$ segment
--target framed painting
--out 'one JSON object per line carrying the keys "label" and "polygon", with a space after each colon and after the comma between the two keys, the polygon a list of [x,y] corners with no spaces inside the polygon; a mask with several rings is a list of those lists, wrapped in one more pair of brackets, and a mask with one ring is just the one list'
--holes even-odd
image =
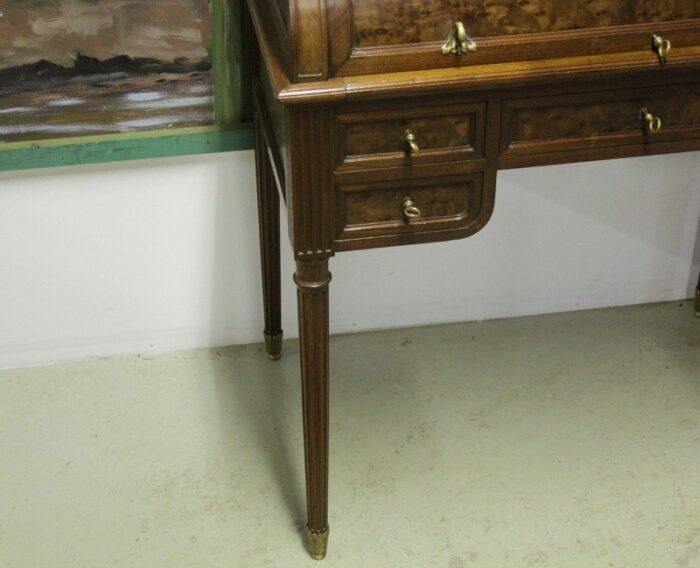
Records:
{"label": "framed painting", "polygon": [[251,129],[241,126],[247,117],[248,96],[244,76],[244,42],[242,38],[242,5],[236,0],[10,0],[0,6],[0,169],[8,169],[229,150],[252,146]]}

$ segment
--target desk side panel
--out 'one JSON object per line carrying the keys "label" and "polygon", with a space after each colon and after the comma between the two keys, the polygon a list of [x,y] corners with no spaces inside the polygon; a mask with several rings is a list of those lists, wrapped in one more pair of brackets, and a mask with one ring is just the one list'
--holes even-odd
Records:
{"label": "desk side panel", "polygon": [[288,132],[285,108],[277,101],[266,69],[263,67],[259,72],[257,82],[257,93],[258,101],[257,105],[263,121],[270,154],[281,194],[286,196],[287,165],[285,159],[288,146]]}
{"label": "desk side panel", "polygon": [[290,15],[290,5],[289,0],[275,0],[278,9],[287,30],[289,29]]}

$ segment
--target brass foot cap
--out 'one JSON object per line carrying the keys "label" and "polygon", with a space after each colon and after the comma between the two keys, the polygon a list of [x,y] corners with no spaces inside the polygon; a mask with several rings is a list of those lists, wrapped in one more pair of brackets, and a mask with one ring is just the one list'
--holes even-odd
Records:
{"label": "brass foot cap", "polygon": [[307,528],[307,546],[311,557],[316,560],[323,560],[326,556],[329,534],[329,530],[328,528],[321,530]]}
{"label": "brass foot cap", "polygon": [[264,334],[266,349],[267,353],[270,360],[279,360],[281,356],[283,340],[283,333],[281,332],[277,334]]}

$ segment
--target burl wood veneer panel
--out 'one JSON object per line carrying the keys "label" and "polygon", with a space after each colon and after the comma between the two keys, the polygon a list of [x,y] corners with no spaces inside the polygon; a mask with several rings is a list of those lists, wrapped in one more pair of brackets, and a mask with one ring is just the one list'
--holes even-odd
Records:
{"label": "burl wood veneer panel", "polygon": [[[532,153],[640,143],[647,143],[700,137],[700,85],[691,84],[658,89],[640,89],[578,95],[525,99],[506,102],[504,114],[503,152]],[[643,107],[662,120],[662,130],[656,134],[649,133],[639,114]]]}
{"label": "burl wood veneer panel", "polygon": [[[485,104],[475,104],[394,110],[341,114],[337,116],[338,128],[338,139],[341,145],[339,152],[339,161],[347,167],[386,167],[400,165],[405,162],[416,164],[463,159],[475,159],[483,156],[484,142]],[[419,155],[409,156],[405,133],[409,128],[413,132],[420,150]]]}
{"label": "burl wood veneer panel", "polygon": [[454,20],[460,20],[464,22],[470,34],[475,37],[488,37],[506,35],[561,31],[652,22],[665,22],[677,20],[700,18],[700,0],[586,0],[576,1],[546,0],[382,0],[368,1],[356,0],[352,3],[356,46],[361,48],[390,45],[444,41]]}
{"label": "burl wood veneer panel", "polygon": [[[417,179],[370,184],[357,185],[339,188],[340,206],[337,222],[337,228],[341,239],[348,238],[368,237],[391,234],[411,233],[441,229],[454,229],[463,228],[476,219],[481,212],[482,196],[482,177],[480,173],[464,176],[453,176],[435,179]],[[410,197],[422,213],[421,219],[409,222],[405,217],[403,211],[403,202],[406,197]]]}

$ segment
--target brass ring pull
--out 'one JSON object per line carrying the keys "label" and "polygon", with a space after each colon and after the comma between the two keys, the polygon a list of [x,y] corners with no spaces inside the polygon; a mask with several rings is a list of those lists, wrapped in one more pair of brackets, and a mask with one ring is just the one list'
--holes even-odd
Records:
{"label": "brass ring pull", "polygon": [[418,219],[423,215],[419,208],[416,207],[414,201],[409,197],[405,197],[403,203],[403,212],[405,216],[409,221]]}
{"label": "brass ring pull", "polygon": [[652,46],[653,50],[657,53],[660,58],[665,60],[669,55],[672,49],[672,44],[670,40],[664,38],[658,34],[652,34]]}
{"label": "brass ring pull", "polygon": [[663,125],[662,121],[659,117],[655,116],[645,108],[640,109],[640,117],[645,123],[647,128],[650,133],[655,134],[661,130]]}
{"label": "brass ring pull", "polygon": [[469,37],[463,22],[457,20],[453,25],[446,41],[441,48],[441,54],[446,55],[452,54],[455,55],[464,54],[477,51],[477,43],[473,39]]}
{"label": "brass ring pull", "polygon": [[420,149],[414,132],[410,129],[406,129],[404,133],[405,140],[408,146],[411,155],[416,155],[420,153]]}

